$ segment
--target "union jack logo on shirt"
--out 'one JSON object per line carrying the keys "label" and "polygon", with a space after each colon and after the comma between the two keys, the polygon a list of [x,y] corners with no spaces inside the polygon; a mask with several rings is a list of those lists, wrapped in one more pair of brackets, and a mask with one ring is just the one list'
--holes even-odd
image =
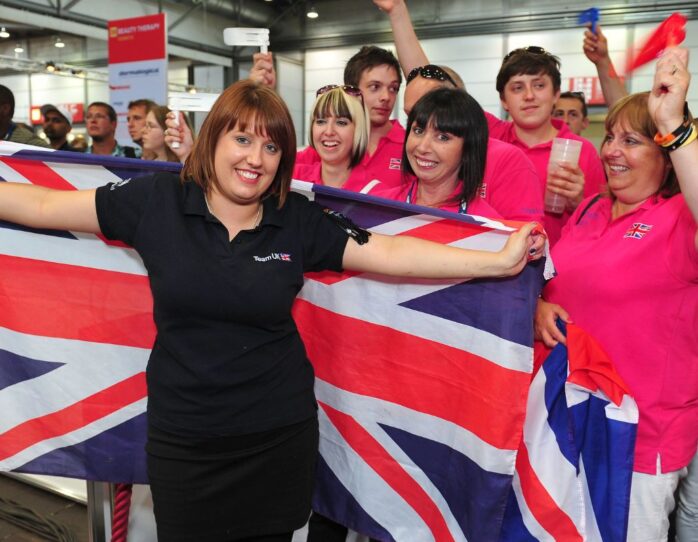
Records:
{"label": "union jack logo on shirt", "polygon": [[641,239],[651,230],[653,226],[641,223],[633,223],[632,227],[624,234],[624,238],[628,238]]}
{"label": "union jack logo on shirt", "polygon": [[399,158],[390,158],[389,167],[390,170],[399,170],[401,167],[401,159]]}
{"label": "union jack logo on shirt", "polygon": [[480,189],[480,197],[484,199],[487,195],[487,183],[485,183],[483,182]]}

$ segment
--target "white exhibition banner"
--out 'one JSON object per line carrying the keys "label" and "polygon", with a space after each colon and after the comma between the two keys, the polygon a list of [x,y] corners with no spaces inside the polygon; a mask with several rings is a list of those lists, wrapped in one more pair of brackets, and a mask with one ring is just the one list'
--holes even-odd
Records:
{"label": "white exhibition banner", "polygon": [[167,104],[167,60],[167,29],[165,12],[152,15],[108,21],[108,49],[110,102],[117,114],[118,120],[116,136],[120,144],[134,145],[128,133],[126,119],[129,102],[138,99],[149,99],[159,104]]}

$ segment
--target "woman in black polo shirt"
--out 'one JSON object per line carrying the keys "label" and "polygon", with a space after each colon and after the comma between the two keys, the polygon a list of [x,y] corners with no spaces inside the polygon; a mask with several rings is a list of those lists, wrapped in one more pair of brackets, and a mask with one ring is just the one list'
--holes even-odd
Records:
{"label": "woman in black polo shirt", "polygon": [[532,237],[530,225],[513,235],[500,253],[462,250],[406,237],[371,236],[325,213],[320,207],[289,190],[296,145],[292,120],[284,103],[272,90],[245,80],[229,87],[214,105],[180,177],[165,173],[105,186],[95,190],[64,192],[0,182],[0,219],[35,227],[99,233],[128,243],[140,253],[150,277],[157,334],[148,365],[148,468],[160,541],[291,541],[292,532],[308,519],[318,436],[312,370],[290,312],[306,271],[346,269],[433,278],[467,278],[514,275],[541,253],[542,239]]}

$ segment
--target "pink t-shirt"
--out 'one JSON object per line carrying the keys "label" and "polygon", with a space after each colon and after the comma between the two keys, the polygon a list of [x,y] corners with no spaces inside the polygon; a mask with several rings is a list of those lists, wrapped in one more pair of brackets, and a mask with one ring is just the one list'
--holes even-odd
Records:
{"label": "pink t-shirt", "polygon": [[[407,202],[410,198],[414,204],[414,198],[417,188],[417,182],[413,177],[409,182],[397,187],[386,187],[385,185],[379,184],[371,188],[367,193],[376,196],[396,201]],[[501,219],[502,217],[496,210],[489,205],[486,200],[480,197],[476,197],[466,205],[465,212],[470,215],[475,215],[493,219]],[[456,189],[448,199],[454,201],[438,207],[442,210],[458,213],[461,211],[461,206],[457,201],[457,194],[461,191],[461,182]],[[418,200],[415,204],[419,205]]]}
{"label": "pink t-shirt", "polygon": [[571,320],[595,337],[611,357],[617,371],[627,384],[639,407],[640,417],[635,453],[635,471],[655,474],[658,453],[663,472],[674,471],[687,465],[695,453],[698,436],[698,252],[695,247],[696,224],[681,194],[668,199],[651,197],[636,210],[611,221],[611,198],[603,197],[592,205],[577,225],[578,217],[590,200],[583,201],[571,218],[552,254],[558,274],[544,289],[543,297],[567,310]]}
{"label": "pink t-shirt", "polygon": [[[310,164],[303,164],[295,163],[293,174],[293,179],[324,185],[321,172],[321,163],[317,162]],[[340,188],[351,191],[359,192],[369,183],[369,179],[364,168],[359,164],[352,169],[348,178]]]}
{"label": "pink t-shirt", "polygon": [[[360,164],[365,168],[369,180],[376,179],[389,186],[397,186],[402,184],[402,175],[401,168],[403,145],[405,138],[405,130],[396,119],[391,121],[392,126],[390,131],[380,139],[375,152],[371,154],[366,153]],[[312,164],[321,161],[318,153],[310,146],[296,154],[296,164]]]}
{"label": "pink t-shirt", "polygon": [[[516,134],[514,122],[504,121],[486,112],[491,137],[513,144],[522,150],[533,164],[537,172],[542,194],[544,193],[547,179],[547,169],[553,140],[530,147],[519,139]],[[579,160],[579,165],[585,176],[584,197],[596,195],[606,182],[605,173],[598,153],[590,141],[571,132],[566,124],[560,120],[552,119],[552,124],[558,131],[556,137],[582,141],[582,148]],[[545,213],[544,224],[551,246],[559,240],[563,225],[570,219],[570,214],[566,211],[561,215],[556,215]]]}
{"label": "pink t-shirt", "polygon": [[487,152],[486,168],[482,188],[482,195],[486,202],[503,217],[510,220],[531,221],[543,222],[543,194],[538,179],[538,175],[532,163],[521,150],[510,144],[494,138],[489,138]]}

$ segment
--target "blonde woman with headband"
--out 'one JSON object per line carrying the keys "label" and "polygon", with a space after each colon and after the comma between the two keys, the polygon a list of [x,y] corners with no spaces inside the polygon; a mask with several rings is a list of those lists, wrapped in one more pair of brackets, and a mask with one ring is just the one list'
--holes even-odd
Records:
{"label": "blonde woman with headband", "polygon": [[310,117],[309,144],[315,149],[320,157],[320,161],[310,164],[296,164],[294,168],[294,179],[355,191],[360,191],[369,181],[366,170],[360,164],[368,146],[370,123],[364,106],[362,93],[358,88],[350,85],[328,85],[318,89]]}

